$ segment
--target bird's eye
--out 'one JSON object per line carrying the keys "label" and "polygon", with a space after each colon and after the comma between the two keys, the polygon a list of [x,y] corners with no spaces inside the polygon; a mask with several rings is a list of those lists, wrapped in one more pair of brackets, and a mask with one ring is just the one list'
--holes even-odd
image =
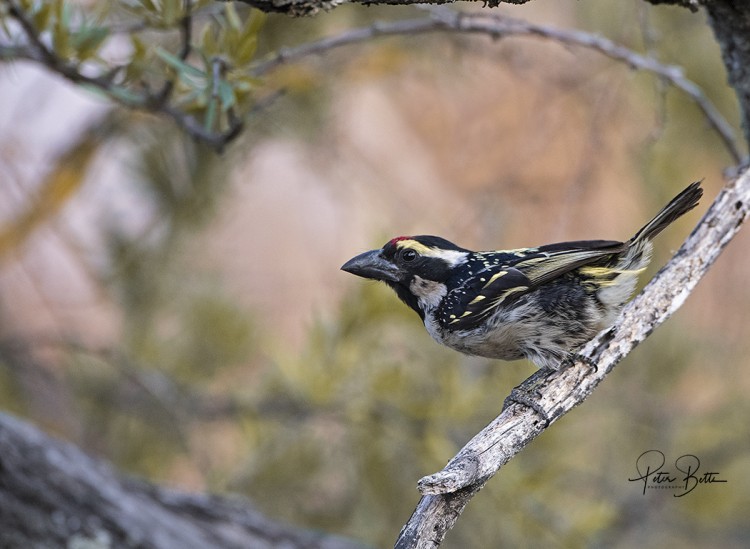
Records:
{"label": "bird's eye", "polygon": [[418,255],[416,251],[410,249],[406,249],[402,254],[402,258],[405,262],[409,262],[413,261],[417,258],[417,254]]}

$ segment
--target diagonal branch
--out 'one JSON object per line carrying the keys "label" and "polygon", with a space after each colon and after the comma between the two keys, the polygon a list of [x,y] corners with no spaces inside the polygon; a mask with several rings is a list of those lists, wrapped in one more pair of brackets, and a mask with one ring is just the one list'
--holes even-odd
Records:
{"label": "diagonal branch", "polygon": [[[262,11],[269,13],[281,13],[291,16],[308,16],[317,14],[322,11],[328,11],[345,4],[360,4],[368,6],[375,4],[406,6],[415,4],[419,5],[427,3],[434,4],[444,4],[453,2],[457,0],[238,0]],[[646,0],[654,4],[673,4],[687,8],[694,13],[699,10],[699,0]],[[530,0],[483,0],[483,6],[493,8],[505,4],[518,5],[526,3]]]}
{"label": "diagonal branch", "polygon": [[[183,61],[186,61],[192,49],[191,45],[193,25],[192,14],[192,0],[184,0],[183,9],[184,7],[184,14],[180,21],[179,27],[181,44],[178,58]],[[151,99],[152,108],[157,108],[167,103],[171,96],[175,86],[176,81],[176,77],[172,77],[167,80],[159,91]]]}
{"label": "diagonal branch", "polygon": [[[328,11],[345,4],[360,4],[368,6],[374,4],[378,4],[400,6],[419,5],[427,3],[440,4],[453,2],[457,0],[239,0],[266,13],[281,13],[291,16],[308,16],[315,15],[322,11]],[[530,0],[483,0],[484,7],[498,7],[501,3],[514,4],[524,4]]]}
{"label": "diagonal branch", "polygon": [[79,65],[62,58],[43,42],[37,29],[22,8],[13,0],[3,0],[7,7],[8,13],[19,25],[28,42],[28,46],[4,46],[0,49],[2,59],[24,59],[37,62],[43,65],[51,71],[77,84],[85,85],[108,93],[109,97],[128,107],[137,107],[145,101],[145,96],[141,94],[131,94],[127,96],[115,93],[115,86],[110,78],[103,76],[90,76],[83,73]]}
{"label": "diagonal branch", "polygon": [[[381,22],[296,47],[283,49],[251,70],[252,76],[261,76],[286,63],[293,62],[340,47],[369,41],[377,37],[445,32],[461,34],[485,34],[495,39],[513,36],[523,36],[543,38],[562,44],[594,50],[610,58],[626,64],[634,69],[652,73],[686,94],[702,112],[727,149],[735,164],[741,164],[744,154],[734,135],[734,130],[697,84],[688,79],[681,67],[662,63],[652,57],[638,53],[595,34],[540,25],[495,14],[458,12],[439,6],[427,7],[430,17],[389,22]],[[0,45],[0,61],[13,58],[33,60],[73,82],[99,90],[115,101],[129,108],[161,113],[171,117],[187,133],[220,151],[242,131],[242,122],[231,113],[229,127],[223,131],[212,131],[191,114],[169,102],[175,84],[174,79],[168,79],[158,92],[136,91],[119,86],[113,81],[114,71],[98,76],[90,76],[84,73],[79,65],[61,58],[41,40],[38,31],[15,0],[2,0],[7,7],[9,15],[17,21],[28,41],[25,47]],[[192,16],[193,4],[191,0],[184,0],[184,15],[179,24],[181,47],[177,58],[185,60],[191,52]]]}
{"label": "diagonal branch", "polygon": [[419,481],[419,489],[424,494],[412,516],[401,532],[396,544],[397,549],[437,547],[469,501],[498,470],[551,424],[583,401],[622,359],[680,307],[745,221],[750,211],[750,168],[746,168],[739,176],[724,187],[698,225],[672,259],[622,312],[614,326],[600,333],[581,350],[580,354],[599,365],[595,372],[582,363],[556,372],[538,371],[517,388],[524,392],[538,394],[539,409],[548,417],[542,418],[539,413],[521,404],[513,403],[468,443],[442,470]]}
{"label": "diagonal branch", "polygon": [[699,86],[685,76],[683,67],[664,64],[652,57],[638,53],[601,36],[583,31],[562,29],[533,23],[496,14],[458,12],[442,7],[429,7],[430,17],[390,22],[376,22],[370,26],[350,30],[344,33],[292,48],[283,49],[252,69],[253,76],[261,76],[283,64],[293,62],[341,47],[370,41],[378,37],[412,35],[440,32],[487,35],[494,39],[519,36],[543,38],[560,44],[594,50],[633,69],[651,73],[686,94],[702,112],[712,128],[716,132],[735,163],[741,163],[744,155],[731,126],[707,97]]}

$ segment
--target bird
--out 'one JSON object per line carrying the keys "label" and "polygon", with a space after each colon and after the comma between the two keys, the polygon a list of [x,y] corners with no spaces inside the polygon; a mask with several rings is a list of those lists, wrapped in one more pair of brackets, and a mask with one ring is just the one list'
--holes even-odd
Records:
{"label": "bird", "polygon": [[340,269],[357,276],[383,282],[395,291],[397,296],[420,316],[429,335],[439,343],[465,354],[508,361],[527,359],[541,369],[556,370],[577,356],[575,351],[601,330],[610,327],[635,290],[639,275],[649,263],[653,249],[652,240],[671,223],[697,206],[703,194],[700,181],[688,186],[627,241],[601,240],[568,241],[527,248],[489,251],[472,251],[433,235],[399,236],[390,240],[381,248],[361,253],[345,263]]}

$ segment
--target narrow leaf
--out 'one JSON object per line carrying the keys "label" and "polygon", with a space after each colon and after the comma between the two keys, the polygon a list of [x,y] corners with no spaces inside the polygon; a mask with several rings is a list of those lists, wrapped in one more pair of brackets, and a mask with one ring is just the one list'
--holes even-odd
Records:
{"label": "narrow leaf", "polygon": [[175,55],[160,47],[156,47],[156,54],[165,62],[177,70],[180,74],[188,74],[195,77],[204,78],[207,76],[205,72],[192,65],[187,63]]}
{"label": "narrow leaf", "polygon": [[227,2],[225,5],[225,14],[227,21],[232,29],[239,30],[242,28],[242,23],[237,13],[233,3]]}
{"label": "narrow leaf", "polygon": [[223,80],[219,82],[218,91],[222,106],[222,110],[226,110],[232,107],[236,104],[236,99],[234,91],[231,85],[227,82]]}

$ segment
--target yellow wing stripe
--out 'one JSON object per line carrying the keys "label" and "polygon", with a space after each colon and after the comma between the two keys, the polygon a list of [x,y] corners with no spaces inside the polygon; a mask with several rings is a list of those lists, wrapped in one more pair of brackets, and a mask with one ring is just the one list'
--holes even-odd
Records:
{"label": "yellow wing stripe", "polygon": [[496,273],[492,275],[492,277],[484,284],[483,289],[486,288],[496,281],[499,278],[508,274],[508,271],[503,270]]}

